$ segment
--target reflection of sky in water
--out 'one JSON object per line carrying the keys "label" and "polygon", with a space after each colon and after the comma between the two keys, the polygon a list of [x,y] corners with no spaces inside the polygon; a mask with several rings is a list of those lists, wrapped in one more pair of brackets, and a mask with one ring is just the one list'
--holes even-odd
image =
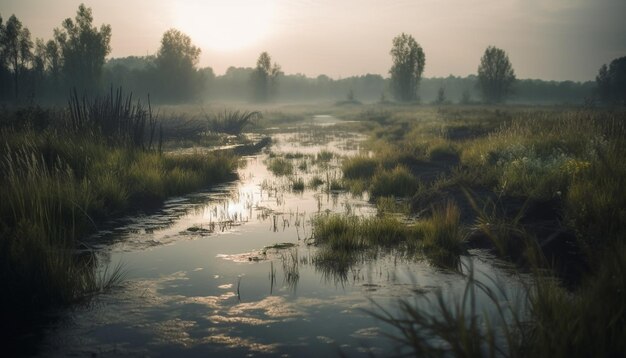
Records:
{"label": "reflection of sky in water", "polygon": [[[245,168],[240,169],[240,180],[211,191],[169,200],[161,211],[143,217],[128,219],[122,228],[101,234],[117,242],[107,250],[110,262],[125,262],[129,275],[122,288],[98,297],[94,305],[75,310],[71,324],[55,328],[44,355],[162,355],[204,356],[211,354],[222,356],[265,355],[309,356],[336,355],[341,350],[349,355],[392,354],[394,345],[379,332],[390,331],[365,311],[375,309],[373,301],[393,310],[397,298],[423,297],[431,294],[436,287],[444,286],[447,291],[460,293],[465,285],[461,276],[434,268],[425,261],[405,260],[390,253],[380,253],[378,259],[357,263],[344,277],[338,278],[316,269],[313,260],[315,249],[304,243],[311,233],[310,218],[318,212],[330,211],[369,215],[376,212],[364,198],[354,198],[347,193],[327,194],[321,189],[294,193],[288,190],[288,179],[275,177],[266,169],[267,154],[248,158]],[[278,134],[271,150],[275,153],[317,154],[322,149],[343,155],[357,153],[359,138],[312,132],[308,129],[292,134]],[[505,277],[481,256],[462,259],[490,277]],[[306,172],[297,175],[307,178],[326,172],[337,171],[339,160],[333,159],[327,167],[309,165]],[[296,246],[280,250],[263,248],[278,243],[291,243]]]}

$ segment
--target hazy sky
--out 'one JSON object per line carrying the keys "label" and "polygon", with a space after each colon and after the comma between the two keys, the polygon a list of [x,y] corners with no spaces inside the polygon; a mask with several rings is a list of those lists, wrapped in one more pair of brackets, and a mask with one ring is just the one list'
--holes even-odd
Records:
{"label": "hazy sky", "polygon": [[[253,67],[260,52],[268,51],[287,73],[301,73],[311,76],[326,74],[335,78],[368,73],[387,75],[391,62],[389,54],[392,38],[402,32],[411,34],[424,49],[426,56],[425,76],[469,75],[476,72],[481,55],[488,45],[494,45],[507,51],[518,77],[563,80],[593,80],[599,67],[617,57],[626,56],[626,0],[288,0],[177,0],[84,0],[85,5],[93,9],[96,24],[106,23],[112,26],[112,57],[153,54],[157,51],[162,34],[169,28],[177,28],[191,36],[194,43],[202,49],[200,66],[211,66],[220,75],[230,66]],[[65,0],[0,0],[0,14],[5,21],[13,13],[30,29],[33,36],[48,39],[65,18],[74,16],[81,1]]]}

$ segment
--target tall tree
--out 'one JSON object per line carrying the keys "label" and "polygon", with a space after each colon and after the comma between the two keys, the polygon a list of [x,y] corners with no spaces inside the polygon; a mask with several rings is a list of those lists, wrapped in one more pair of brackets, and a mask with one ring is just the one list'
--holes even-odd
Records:
{"label": "tall tree", "polygon": [[8,97],[7,93],[9,92],[10,85],[6,85],[11,81],[7,63],[6,51],[5,44],[5,27],[2,16],[0,14],[0,99]]}
{"label": "tall tree", "polygon": [[46,68],[49,73],[50,77],[50,84],[52,88],[56,88],[59,86],[61,73],[62,69],[62,58],[61,49],[59,43],[53,40],[49,40],[46,44],[45,50]]}
{"label": "tall tree", "polygon": [[419,84],[425,65],[425,55],[422,48],[411,35],[403,33],[393,38],[391,53],[393,64],[389,72],[391,76],[391,89],[394,96],[397,100],[405,102],[413,101],[417,100],[417,91]]}
{"label": "tall tree", "polygon": [[484,100],[489,103],[502,103],[511,92],[512,86],[516,79],[514,71],[508,56],[504,50],[497,48],[493,46],[489,46],[485,51],[478,69],[478,85],[483,95]]}
{"label": "tall tree", "polygon": [[2,41],[5,55],[8,62],[9,66],[13,73],[14,94],[16,98],[19,96],[19,83],[22,72],[27,68],[28,64],[32,57],[32,51],[33,43],[30,37],[30,31],[23,26],[19,19],[14,15],[12,15],[7,22],[3,32]]}
{"label": "tall tree", "polygon": [[272,60],[270,56],[267,52],[262,52],[257,60],[255,69],[251,75],[251,80],[253,88],[255,101],[265,102],[271,99],[272,96],[276,94],[281,67],[275,61],[272,65]]}
{"label": "tall tree", "polygon": [[596,82],[601,99],[606,103],[617,103],[626,105],[626,57],[622,57],[613,60],[607,68],[606,64],[601,67],[597,76],[596,77]]}
{"label": "tall tree", "polygon": [[93,92],[101,88],[102,69],[105,62],[105,58],[110,52],[111,29],[110,25],[101,25],[100,29],[92,25],[93,21],[92,9],[80,4],[74,20],[68,18],[62,22],[62,29],[55,29],[55,39],[59,45],[63,59],[62,72],[67,85],[81,91]]}
{"label": "tall tree", "polygon": [[164,33],[161,42],[161,46],[155,59],[156,69],[161,80],[167,86],[163,88],[161,94],[171,100],[180,100],[189,99],[198,90],[199,82],[196,68],[201,50],[193,45],[189,36],[176,29],[170,29]]}

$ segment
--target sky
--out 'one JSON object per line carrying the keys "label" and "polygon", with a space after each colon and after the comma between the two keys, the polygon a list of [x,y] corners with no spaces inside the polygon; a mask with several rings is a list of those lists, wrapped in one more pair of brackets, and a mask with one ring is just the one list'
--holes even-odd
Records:
{"label": "sky", "polygon": [[426,56],[425,77],[464,76],[476,73],[482,55],[486,47],[492,45],[504,49],[508,55],[518,78],[585,81],[594,79],[600,66],[618,57],[626,56],[626,0],[282,0],[83,0],[0,0],[0,14],[4,20],[14,13],[36,38],[50,39],[65,18],[74,17],[80,2],[93,9],[94,25],[110,24],[112,28],[111,53],[108,57],[141,56],[157,53],[162,33],[171,28],[177,28],[190,36],[193,43],[202,50],[198,66],[211,66],[219,76],[229,67],[253,67],[259,54],[266,50],[287,74],[300,73],[312,77],[322,74],[335,78],[342,78],[369,73],[387,76],[391,63],[390,51],[392,38],[403,32],[412,35],[424,50]]}

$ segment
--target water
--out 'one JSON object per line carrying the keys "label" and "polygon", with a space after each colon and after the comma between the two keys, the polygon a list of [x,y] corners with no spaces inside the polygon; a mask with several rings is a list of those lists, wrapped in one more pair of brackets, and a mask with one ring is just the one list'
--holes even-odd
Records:
{"label": "water", "polygon": [[[401,298],[420,300],[440,288],[451,294],[462,292],[465,282],[461,274],[438,268],[424,259],[404,259],[392,252],[382,252],[375,258],[365,259],[346,272],[336,273],[315,264],[315,247],[310,245],[311,217],[329,212],[374,216],[376,210],[365,197],[356,197],[344,192],[333,192],[323,185],[293,193],[290,178],[274,176],[266,167],[272,156],[289,153],[297,177],[307,182],[315,175],[326,181],[340,177],[338,156],[357,154],[362,136],[333,130],[333,117],[322,116],[313,118],[311,125],[273,136],[274,143],[268,152],[245,158],[246,165],[239,170],[240,179],[212,190],[169,200],[159,212],[126,219],[113,230],[99,232],[92,242],[99,243],[101,258],[112,265],[123,262],[128,274],[122,286],[99,296],[90,305],[76,307],[61,323],[49,328],[41,354],[47,356],[210,356],[334,356],[340,353],[350,356],[390,355],[398,352],[394,343],[382,334],[393,330],[373,317],[368,311],[378,312],[377,304],[396,313],[396,301]],[[493,258],[477,253],[460,259],[466,265],[472,264],[481,277],[500,279],[508,290],[515,290],[515,281],[510,279],[506,269],[498,268]],[[317,154],[323,150],[336,154],[331,160],[317,160]]]}

